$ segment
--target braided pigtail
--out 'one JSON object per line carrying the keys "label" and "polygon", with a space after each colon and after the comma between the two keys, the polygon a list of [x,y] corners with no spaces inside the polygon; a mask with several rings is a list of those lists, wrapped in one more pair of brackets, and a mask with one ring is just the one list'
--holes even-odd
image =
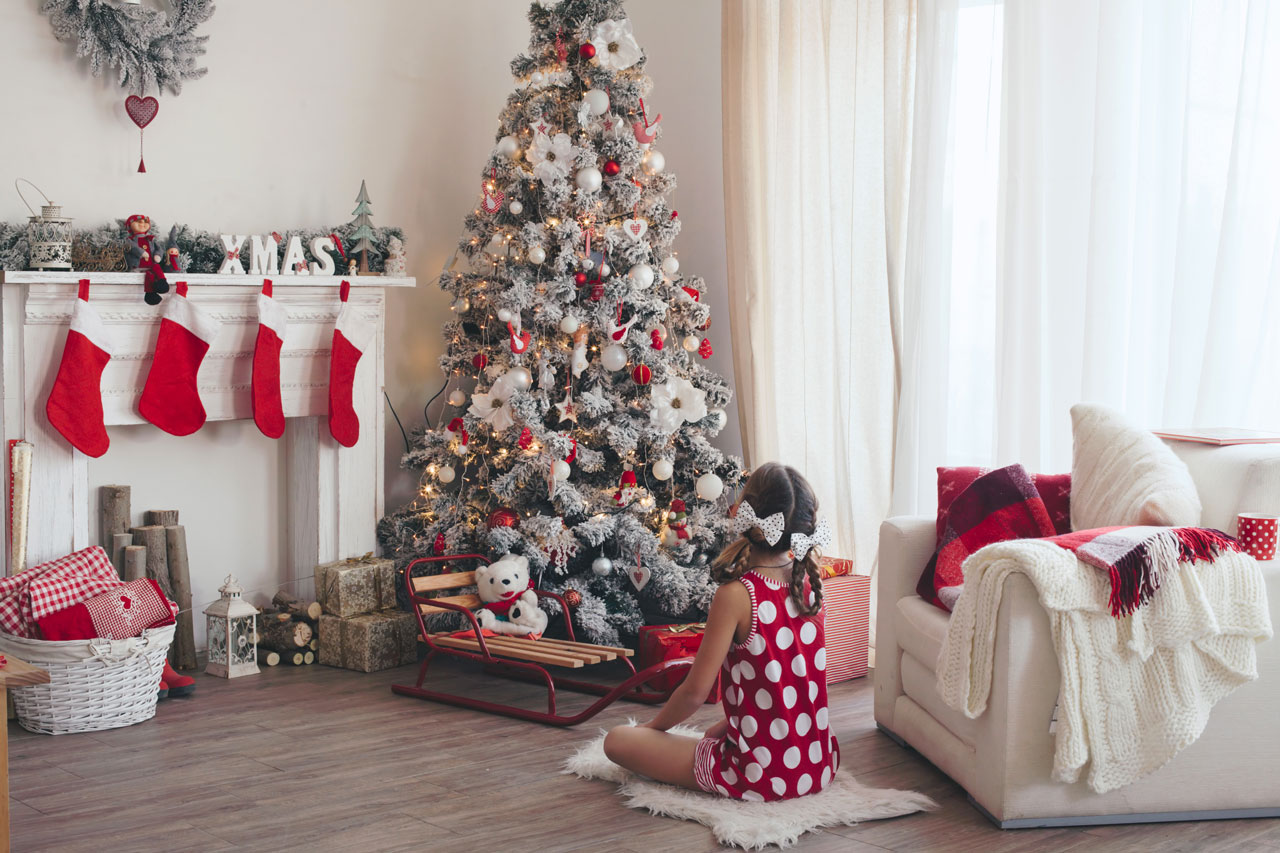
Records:
{"label": "braided pigtail", "polygon": [[[809,616],[817,614],[823,605],[824,597],[821,574],[816,549],[811,548],[804,558],[795,561],[789,589],[791,599],[800,613]],[[806,577],[814,599],[812,605],[808,604],[805,595],[805,583]]]}

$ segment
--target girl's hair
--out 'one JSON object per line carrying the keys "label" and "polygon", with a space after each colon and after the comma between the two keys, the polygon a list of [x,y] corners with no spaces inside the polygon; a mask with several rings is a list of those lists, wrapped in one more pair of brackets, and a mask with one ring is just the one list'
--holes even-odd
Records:
{"label": "girl's hair", "polygon": [[[748,480],[740,501],[750,504],[757,517],[762,519],[781,511],[785,521],[783,535],[775,545],[769,545],[758,526],[745,531],[741,537],[726,547],[711,565],[711,576],[721,584],[740,578],[750,567],[750,549],[753,544],[761,552],[784,552],[789,550],[792,533],[813,534],[817,521],[818,504],[814,491],[806,479],[794,468],[770,461],[756,469]],[[817,548],[810,548],[804,558],[796,561],[790,584],[790,595],[797,609],[806,615],[816,614],[824,603]],[[807,576],[814,596],[813,605],[808,604],[804,597],[804,581]]]}

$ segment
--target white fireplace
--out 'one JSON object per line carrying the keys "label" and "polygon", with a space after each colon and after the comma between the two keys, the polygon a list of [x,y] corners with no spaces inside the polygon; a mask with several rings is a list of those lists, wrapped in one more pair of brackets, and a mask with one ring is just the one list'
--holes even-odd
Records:
{"label": "white fireplace", "polygon": [[[80,277],[91,279],[90,301],[101,315],[116,348],[101,381],[106,425],[146,424],[136,408],[150,365],[164,305],[145,305],[140,273],[6,272],[0,280],[0,378],[6,480],[8,473],[8,440],[24,438],[34,445],[27,562],[28,567],[90,545],[91,515],[97,512],[98,496],[89,492],[88,460],[49,425],[44,409],[59,364]],[[283,500],[288,577],[307,577],[315,564],[376,550],[375,527],[383,513],[384,387],[384,328],[387,288],[414,287],[415,279],[374,276],[351,277],[350,304],[377,324],[376,340],[361,359],[356,375],[354,405],[360,420],[360,439],[354,447],[342,448],[329,434],[327,385],[332,328],[340,307],[340,278],[316,276],[273,276],[275,299],[289,311],[289,323],[281,359],[282,400],[287,423],[280,450],[284,457]],[[252,354],[257,330],[256,298],[264,280],[260,276],[172,275],[169,279],[188,281],[190,299],[223,323],[202,365],[198,384],[209,422],[251,419],[250,383]],[[134,506],[135,515],[152,506]],[[9,553],[7,527],[4,553]]]}

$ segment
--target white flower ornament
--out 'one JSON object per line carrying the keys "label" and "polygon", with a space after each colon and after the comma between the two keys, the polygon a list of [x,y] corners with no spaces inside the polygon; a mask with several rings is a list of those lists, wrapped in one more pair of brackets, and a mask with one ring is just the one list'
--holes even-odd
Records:
{"label": "white flower ornament", "polygon": [[494,430],[503,431],[514,424],[514,417],[508,404],[512,391],[504,382],[499,381],[494,383],[487,393],[477,393],[472,395],[472,404],[469,410],[470,414],[489,423]]}
{"label": "white flower ornament", "polygon": [[595,61],[602,67],[622,70],[631,67],[641,58],[641,50],[633,34],[630,20],[619,20],[605,19],[594,27],[591,42],[596,50]]}
{"label": "white flower ornament", "polygon": [[533,166],[533,174],[545,184],[566,178],[578,153],[568,135],[564,133],[558,133],[553,136],[537,133],[527,153],[528,160]]}

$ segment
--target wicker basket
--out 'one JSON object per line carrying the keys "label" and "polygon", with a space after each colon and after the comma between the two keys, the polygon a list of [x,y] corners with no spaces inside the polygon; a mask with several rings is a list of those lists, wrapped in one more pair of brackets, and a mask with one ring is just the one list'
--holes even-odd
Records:
{"label": "wicker basket", "polygon": [[37,733],[56,734],[87,732],[127,726],[150,719],[155,714],[159,685],[166,656],[175,632],[175,625],[146,630],[140,637],[127,640],[47,641],[21,638],[0,632],[0,653],[7,653],[47,670],[51,678],[50,683],[11,690],[18,721],[23,728]]}

